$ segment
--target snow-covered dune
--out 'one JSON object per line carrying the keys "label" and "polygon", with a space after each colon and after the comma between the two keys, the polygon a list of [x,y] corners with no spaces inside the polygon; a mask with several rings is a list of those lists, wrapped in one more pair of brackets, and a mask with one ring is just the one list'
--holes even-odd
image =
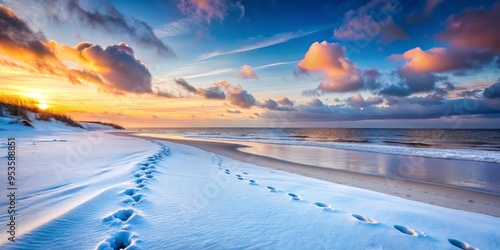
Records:
{"label": "snow-covered dune", "polygon": [[[498,226],[500,218],[439,207],[387,195],[318,180],[244,163],[184,145],[116,136],[79,129],[43,125],[37,129],[11,126],[0,131],[0,138],[15,137],[18,144],[18,224],[16,242],[8,242],[6,234],[0,240],[0,249],[267,249],[475,249],[467,245],[482,249],[500,249]],[[5,165],[6,145],[1,141],[1,165]],[[1,221],[7,221],[6,209],[2,209],[0,215]],[[0,200],[0,207],[7,207],[6,198]],[[0,188],[6,190],[6,181],[0,181]]]}

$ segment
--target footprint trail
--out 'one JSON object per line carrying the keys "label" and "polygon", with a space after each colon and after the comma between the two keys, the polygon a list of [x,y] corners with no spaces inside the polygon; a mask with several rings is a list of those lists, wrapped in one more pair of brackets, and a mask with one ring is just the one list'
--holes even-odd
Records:
{"label": "footprint trail", "polygon": [[102,219],[102,222],[107,223],[111,223],[111,225],[122,225],[118,232],[108,237],[99,244],[96,249],[99,250],[111,249],[115,250],[122,249],[128,249],[132,247],[136,250],[140,248],[135,244],[140,242],[136,233],[130,231],[132,225],[130,224],[133,218],[140,215],[141,211],[132,207],[141,202],[144,198],[144,194],[141,192],[146,188],[150,181],[154,180],[154,173],[156,173],[156,164],[166,157],[170,155],[170,149],[161,143],[154,141],[151,142],[159,145],[160,149],[157,153],[149,157],[143,162],[137,164],[137,168],[133,173],[132,183],[135,184],[135,188],[128,188],[122,191],[122,194],[127,197],[121,202],[127,206],[127,207],[119,209],[110,215],[106,216]]}

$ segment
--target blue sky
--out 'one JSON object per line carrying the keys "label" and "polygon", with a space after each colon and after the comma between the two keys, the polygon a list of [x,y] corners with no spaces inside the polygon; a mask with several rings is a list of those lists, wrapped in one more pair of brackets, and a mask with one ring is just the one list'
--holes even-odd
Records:
{"label": "blue sky", "polygon": [[[1,0],[5,18],[14,15],[31,29],[21,38],[8,34],[19,51],[38,32],[44,36],[40,40],[67,69],[77,69],[97,77],[96,82],[82,76],[76,76],[88,89],[72,85],[60,75],[55,76],[41,70],[32,62],[18,57],[10,50],[2,50],[2,66],[11,69],[20,64],[35,68],[28,75],[38,72],[48,83],[33,92],[59,93],[59,97],[47,95],[53,107],[65,106],[63,92],[73,88],[81,88],[95,101],[79,102],[91,106],[90,111],[72,103],[67,111],[79,118],[117,121],[132,126],[183,126],[195,122],[200,126],[266,126],[276,120],[285,122],[281,126],[339,126],[371,127],[389,119],[394,126],[446,127],[445,119],[461,118],[468,127],[499,127],[497,115],[500,111],[499,84],[499,37],[493,24],[499,21],[500,4],[496,1],[457,1],[435,0],[409,1],[385,0],[357,1],[307,1],[183,0],[161,1],[54,1],[50,2]],[[126,116],[110,115],[104,100],[125,98],[137,104]],[[0,78],[17,80],[9,81],[8,91],[19,92],[35,86],[13,77],[14,73],[4,70]],[[76,52],[87,56],[85,61],[72,61]],[[120,78],[120,70],[139,74]],[[216,98],[206,93],[213,90],[220,94]],[[138,86],[146,86],[145,90],[133,90]],[[475,109],[462,108],[472,103]],[[84,41],[87,45],[77,48]],[[141,82],[132,82],[135,77]]]}

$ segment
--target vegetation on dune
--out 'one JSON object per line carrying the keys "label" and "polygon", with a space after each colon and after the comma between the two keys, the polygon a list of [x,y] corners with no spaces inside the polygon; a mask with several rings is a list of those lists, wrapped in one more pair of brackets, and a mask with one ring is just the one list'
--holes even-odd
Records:
{"label": "vegetation on dune", "polygon": [[91,123],[103,125],[109,126],[116,129],[121,130],[125,130],[125,128],[119,125],[112,123],[96,121],[82,121],[80,122],[87,123]]}
{"label": "vegetation on dune", "polygon": [[[0,93],[0,117],[9,116],[14,116],[22,118],[20,122],[25,125],[33,127],[31,123],[33,118],[37,120],[48,121],[55,120],[66,124],[70,126],[75,127],[84,128],[80,123],[76,121],[70,116],[66,114],[59,113],[49,109],[45,110],[40,108],[40,104],[36,99],[15,95],[11,95]],[[99,124],[109,126],[113,128],[121,130],[126,130],[123,127],[112,123],[96,121],[82,121],[80,122]],[[36,115],[30,117],[30,112]]]}
{"label": "vegetation on dune", "polygon": [[43,110],[39,108],[39,102],[32,98],[23,97],[15,95],[0,94],[0,116],[18,116],[22,118],[22,123],[27,126],[31,126],[32,118],[34,117],[29,118],[29,112],[34,113],[37,120],[49,121],[52,119],[59,121],[73,127],[78,127],[83,128],[78,122],[72,119],[70,115],[55,112],[51,110]]}

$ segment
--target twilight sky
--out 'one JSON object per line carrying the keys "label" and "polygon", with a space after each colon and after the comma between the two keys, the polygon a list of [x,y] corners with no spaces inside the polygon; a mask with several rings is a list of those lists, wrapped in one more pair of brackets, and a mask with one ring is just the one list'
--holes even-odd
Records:
{"label": "twilight sky", "polygon": [[52,110],[69,113],[78,120],[96,120],[114,122],[129,127],[157,127],[234,126],[285,127],[306,126],[337,127],[387,127],[500,128],[500,31],[500,1],[432,0],[311,1],[301,0],[189,0],[141,1],[57,0],[35,1],[0,0],[0,92],[33,97]]}

